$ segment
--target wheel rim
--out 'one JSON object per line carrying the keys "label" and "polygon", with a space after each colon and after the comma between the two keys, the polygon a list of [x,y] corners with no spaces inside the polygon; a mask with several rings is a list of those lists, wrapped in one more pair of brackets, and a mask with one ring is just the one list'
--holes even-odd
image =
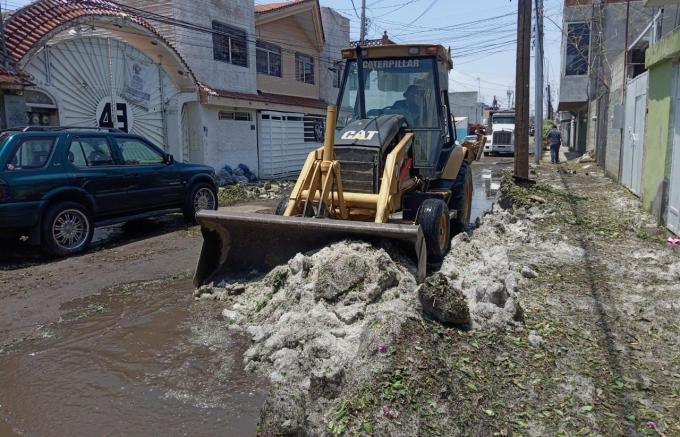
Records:
{"label": "wheel rim", "polygon": [[445,214],[441,213],[439,220],[439,231],[438,240],[439,246],[442,252],[445,250],[447,242],[448,218]]}
{"label": "wheel rim", "polygon": [[90,230],[90,226],[89,221],[83,212],[76,209],[68,209],[59,213],[54,219],[52,227],[52,234],[55,244],[61,248],[67,250],[74,250],[79,248],[85,244]]}
{"label": "wheel rim", "polygon": [[200,188],[196,193],[194,197],[194,203],[193,201],[195,211],[197,212],[201,210],[214,210],[215,204],[215,197],[213,192],[208,188]]}

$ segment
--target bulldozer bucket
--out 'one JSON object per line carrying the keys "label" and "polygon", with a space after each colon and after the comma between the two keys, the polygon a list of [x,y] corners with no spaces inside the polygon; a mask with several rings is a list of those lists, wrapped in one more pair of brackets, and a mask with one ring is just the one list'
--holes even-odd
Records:
{"label": "bulldozer bucket", "polygon": [[196,217],[200,225],[204,240],[193,284],[198,287],[227,275],[266,269],[285,263],[298,253],[321,248],[333,242],[349,238],[371,241],[387,239],[402,242],[413,250],[418,264],[417,279],[420,283],[425,278],[427,258],[425,242],[420,226],[405,224],[384,224],[327,219],[281,216],[269,214],[217,211],[204,210],[198,213]]}

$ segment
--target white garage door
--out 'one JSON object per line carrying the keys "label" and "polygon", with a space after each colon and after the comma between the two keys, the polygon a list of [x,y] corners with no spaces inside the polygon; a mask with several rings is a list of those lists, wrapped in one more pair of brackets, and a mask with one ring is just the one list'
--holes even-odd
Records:
{"label": "white garage door", "polygon": [[37,85],[55,97],[61,126],[89,126],[112,127],[144,136],[160,146],[165,144],[164,110],[163,103],[179,91],[160,66],[142,52],[120,40],[102,37],[78,37],[57,42],[36,53],[26,66],[26,71],[36,79]]}
{"label": "white garage door", "polygon": [[309,152],[321,146],[323,133],[323,118],[315,116],[306,116],[300,113],[286,113],[266,111],[258,114],[259,177],[263,179],[270,179],[297,176]]}

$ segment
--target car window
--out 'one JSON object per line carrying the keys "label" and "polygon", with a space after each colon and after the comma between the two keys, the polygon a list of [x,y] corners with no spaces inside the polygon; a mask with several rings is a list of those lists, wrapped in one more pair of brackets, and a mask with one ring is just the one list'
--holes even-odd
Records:
{"label": "car window", "polygon": [[140,140],[132,138],[114,138],[117,144],[125,165],[140,165],[159,164],[164,162],[164,156],[156,150],[151,147],[147,144]]}
{"label": "car window", "polygon": [[49,138],[26,138],[21,141],[14,155],[9,161],[6,167],[9,170],[16,170],[41,168],[45,166],[49,157],[55,141],[54,137]]}
{"label": "car window", "polygon": [[87,167],[107,165],[113,165],[114,161],[112,155],[108,142],[105,137],[80,137],[73,140],[69,149],[68,156],[68,160],[75,165],[79,167]]}

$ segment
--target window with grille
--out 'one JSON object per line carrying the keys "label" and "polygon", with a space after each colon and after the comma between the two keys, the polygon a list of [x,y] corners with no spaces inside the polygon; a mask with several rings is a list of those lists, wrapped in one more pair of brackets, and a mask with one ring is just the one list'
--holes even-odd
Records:
{"label": "window with grille", "polygon": [[249,121],[252,121],[251,113],[245,112],[238,112],[220,111],[218,114],[218,119],[221,120]]}
{"label": "window with grille", "polygon": [[280,77],[282,76],[281,48],[275,45],[266,42],[258,41],[256,44],[257,73]]}
{"label": "window with grille", "polygon": [[589,60],[590,36],[590,28],[588,23],[569,23],[567,27],[567,39],[565,53],[565,76],[585,75],[588,74]]}
{"label": "window with grille", "polygon": [[247,35],[245,31],[224,24],[214,20],[212,23],[213,35],[212,33],[214,59],[220,61],[225,62],[244,67],[248,67],[248,56]]}
{"label": "window with grille", "polygon": [[296,79],[299,81],[310,84],[315,84],[314,71],[314,59],[310,56],[298,53],[296,55]]}

